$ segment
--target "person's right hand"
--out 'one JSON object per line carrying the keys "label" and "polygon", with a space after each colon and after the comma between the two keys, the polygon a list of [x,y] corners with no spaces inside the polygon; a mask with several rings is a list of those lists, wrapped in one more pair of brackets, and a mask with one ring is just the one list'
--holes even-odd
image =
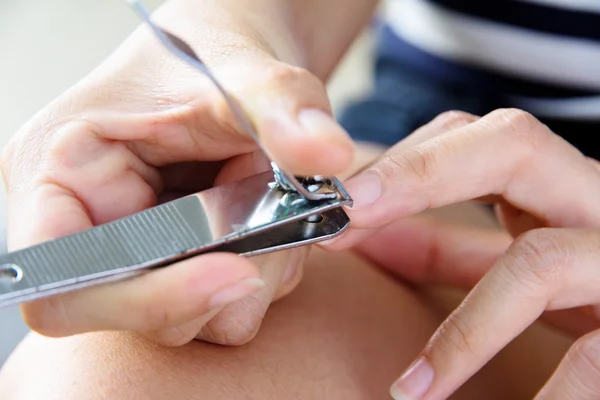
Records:
{"label": "person's right hand", "polygon": [[[221,95],[206,78],[167,53],[146,28],[140,28],[102,65],[34,117],[16,134],[3,153],[2,168],[9,201],[8,231],[10,251],[115,220],[167,200],[270,168],[251,138],[237,126]],[[74,292],[22,305],[23,317],[32,329],[47,336],[63,336],[99,330],[134,330],[166,345],[181,345],[196,337],[217,343],[236,345],[252,339],[270,302],[290,292],[299,281],[305,249],[271,255],[259,268],[247,259],[230,254],[206,254],[131,280]],[[281,48],[283,33],[256,28],[246,20],[229,18],[213,4],[210,13],[205,6],[201,22],[187,2],[169,2],[156,16],[157,23],[188,41],[248,113],[262,141],[280,167],[298,175],[336,175],[351,165],[354,144],[334,120],[322,81],[303,69],[282,62],[274,48]]]}

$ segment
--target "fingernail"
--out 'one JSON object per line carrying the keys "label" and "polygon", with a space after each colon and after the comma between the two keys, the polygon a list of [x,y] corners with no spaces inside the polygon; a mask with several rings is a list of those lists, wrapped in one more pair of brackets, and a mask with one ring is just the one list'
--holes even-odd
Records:
{"label": "fingernail", "polygon": [[362,209],[375,203],[380,197],[382,193],[382,185],[381,178],[375,173],[371,172],[367,172],[354,177],[345,182],[344,186],[353,200],[353,204],[351,208],[357,210]]}
{"label": "fingernail", "polygon": [[391,396],[396,400],[418,400],[422,398],[429,389],[433,381],[434,375],[434,370],[430,363],[423,356],[416,361],[409,368],[392,386],[390,392]]}
{"label": "fingernail", "polygon": [[224,306],[242,299],[252,294],[265,286],[264,281],[258,278],[250,278],[237,283],[231,286],[225,288],[213,295],[210,299],[209,304],[211,308]]}
{"label": "fingernail", "polygon": [[304,130],[311,135],[320,136],[329,136],[339,138],[339,137],[348,138],[348,135],[335,120],[332,116],[322,110],[314,109],[303,109],[298,114],[298,121]]}
{"label": "fingernail", "polygon": [[338,236],[331,239],[320,241],[317,245],[323,248],[325,248],[329,249],[333,246],[339,241],[340,237],[341,236]]}

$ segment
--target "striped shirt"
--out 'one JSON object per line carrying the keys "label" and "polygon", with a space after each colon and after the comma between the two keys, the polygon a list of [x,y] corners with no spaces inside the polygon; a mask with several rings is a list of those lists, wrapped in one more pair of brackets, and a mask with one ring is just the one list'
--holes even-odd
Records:
{"label": "striped shirt", "polygon": [[387,0],[387,10],[380,38],[380,52],[446,81],[487,86],[506,95],[514,106],[527,110],[537,115],[587,121],[600,121],[600,0]]}

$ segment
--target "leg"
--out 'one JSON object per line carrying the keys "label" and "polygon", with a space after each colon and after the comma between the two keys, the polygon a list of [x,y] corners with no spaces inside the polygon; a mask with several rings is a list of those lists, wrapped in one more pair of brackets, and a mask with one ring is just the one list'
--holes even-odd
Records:
{"label": "leg", "polygon": [[[406,287],[386,276],[351,254],[329,254],[314,250],[301,285],[294,293],[272,306],[257,337],[250,344],[239,347],[223,347],[196,342],[177,348],[160,348],[128,333],[103,333],[84,335],[66,339],[52,339],[31,335],[19,346],[6,365],[0,377],[0,388],[3,400],[30,399],[162,399],[170,397],[181,399],[328,399],[386,399],[389,385],[408,364],[421,348],[443,318],[431,306]],[[521,389],[512,385],[530,365],[522,371],[509,355],[483,369],[453,399],[491,399],[523,398]],[[537,365],[529,376],[549,373],[551,369]],[[561,354],[550,351],[546,357],[547,364],[558,360]],[[524,354],[522,348],[512,353]],[[552,339],[543,346],[555,344]]]}
{"label": "leg", "polygon": [[[288,297],[272,306],[257,337],[250,344],[240,347],[223,347],[197,342],[178,348],[163,348],[152,345],[141,338],[127,333],[99,333],[64,339],[50,339],[32,334],[19,346],[6,365],[0,379],[0,389],[5,400],[22,399],[163,399],[169,397],[181,399],[329,399],[385,399],[391,382],[416,354],[440,321],[440,317],[410,291],[349,254],[335,255],[314,251],[301,286]],[[476,382],[464,390],[460,398],[479,398]],[[511,398],[505,392],[487,399]]]}
{"label": "leg", "polygon": [[[162,399],[170,397],[181,399],[291,399],[324,399],[331,400],[386,399],[389,385],[415,356],[448,312],[456,306],[465,293],[435,289],[417,294],[404,285],[381,273],[363,260],[351,254],[328,254],[315,249],[307,264],[305,275],[297,290],[271,307],[256,338],[250,344],[239,347],[223,347],[197,342],[178,348],[160,348],[132,334],[110,332],[86,335],[63,339],[49,339],[31,333],[19,346],[0,373],[0,392],[3,400],[40,399]],[[547,377],[571,342],[541,325],[529,330],[467,384],[453,399],[528,399]],[[441,217],[464,221],[468,207],[463,205],[438,211]],[[361,147],[355,170],[379,155],[382,149]],[[482,214],[468,222],[493,227],[494,221]]]}

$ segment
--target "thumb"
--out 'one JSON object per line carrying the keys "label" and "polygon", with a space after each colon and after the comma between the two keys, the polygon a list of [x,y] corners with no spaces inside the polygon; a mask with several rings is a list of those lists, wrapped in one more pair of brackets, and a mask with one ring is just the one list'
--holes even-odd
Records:
{"label": "thumb", "polygon": [[397,221],[373,233],[363,232],[367,237],[355,247],[358,252],[378,265],[403,279],[416,284],[432,283],[456,286],[469,290],[479,281],[498,258],[506,251],[512,240],[509,234],[503,231],[494,229],[483,229],[440,220],[433,217],[417,216]]}
{"label": "thumb", "polygon": [[325,86],[319,79],[307,70],[271,59],[251,60],[242,70],[238,66],[219,66],[218,74],[222,76],[222,81],[245,109],[255,128],[261,142],[270,156],[281,168],[297,175],[337,175],[350,168],[354,155],[354,144],[350,137],[334,118]]}

